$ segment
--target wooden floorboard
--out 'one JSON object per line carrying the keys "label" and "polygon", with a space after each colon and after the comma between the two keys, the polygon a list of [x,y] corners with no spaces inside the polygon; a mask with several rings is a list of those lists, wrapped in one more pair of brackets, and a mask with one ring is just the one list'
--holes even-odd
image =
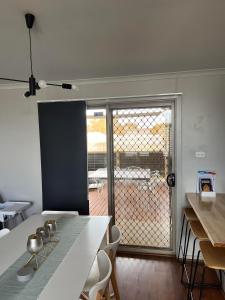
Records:
{"label": "wooden floorboard", "polygon": [[[121,300],[179,300],[186,299],[186,289],[180,284],[180,265],[175,258],[151,257],[146,259],[117,257],[116,264],[116,269],[118,281],[118,284],[121,296]],[[205,289],[203,300],[224,300],[225,298],[223,293],[221,290],[209,289]],[[207,281],[217,280],[215,273],[208,271],[206,277]],[[196,290],[194,299],[198,299],[198,288]]]}

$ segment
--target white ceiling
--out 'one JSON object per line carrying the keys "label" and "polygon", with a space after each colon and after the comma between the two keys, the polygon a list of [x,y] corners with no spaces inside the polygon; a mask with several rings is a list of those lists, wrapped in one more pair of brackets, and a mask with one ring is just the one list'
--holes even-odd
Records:
{"label": "white ceiling", "polygon": [[225,67],[225,0],[219,0],[84,0],[9,0],[0,2],[0,76],[26,79],[29,74],[28,55],[28,39],[24,16],[25,12],[33,12],[36,17],[36,23],[32,33],[33,41],[33,54],[35,75],[39,79],[55,80],[138,74],[146,74],[208,68],[220,68]]}

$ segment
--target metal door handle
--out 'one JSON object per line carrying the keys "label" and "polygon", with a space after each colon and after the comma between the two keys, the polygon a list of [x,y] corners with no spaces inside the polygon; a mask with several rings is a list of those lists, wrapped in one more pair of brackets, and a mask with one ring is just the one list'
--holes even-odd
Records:
{"label": "metal door handle", "polygon": [[168,173],[167,180],[166,178],[168,186],[171,187],[175,187],[175,180],[176,182],[175,177],[175,173],[170,173],[169,175]]}

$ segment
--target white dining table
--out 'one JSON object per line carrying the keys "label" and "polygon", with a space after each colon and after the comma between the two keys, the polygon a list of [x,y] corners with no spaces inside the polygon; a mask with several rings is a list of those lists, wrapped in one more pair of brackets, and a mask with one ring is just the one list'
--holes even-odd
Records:
{"label": "white dining table", "polygon": [[[97,253],[104,240],[111,217],[107,216],[89,216],[88,220],[84,227],[63,259],[47,283],[37,299],[40,300],[48,300],[52,299],[56,300],[60,300],[64,299],[69,300],[74,300],[79,299],[80,294],[88,277],[91,268]],[[43,226],[44,223],[50,216],[33,215],[14,229],[7,235],[0,239],[0,276],[19,258],[26,252],[27,236],[35,232],[37,227]],[[82,216],[74,216],[78,221],[88,217]],[[54,216],[55,220],[61,216]]]}

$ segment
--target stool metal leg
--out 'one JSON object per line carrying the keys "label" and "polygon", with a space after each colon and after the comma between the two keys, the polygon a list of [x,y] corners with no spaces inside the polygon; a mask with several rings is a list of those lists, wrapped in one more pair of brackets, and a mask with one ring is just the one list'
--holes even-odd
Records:
{"label": "stool metal leg", "polygon": [[194,262],[195,248],[197,238],[195,238],[193,242],[192,257],[191,263],[190,274],[189,282],[191,283],[192,282],[192,278],[193,266]]}
{"label": "stool metal leg", "polygon": [[183,233],[184,225],[185,218],[185,214],[183,214],[182,224],[180,236],[179,248],[178,253],[178,262],[180,258],[180,256],[181,246]]}
{"label": "stool metal leg", "polygon": [[206,267],[204,265],[203,268],[201,280],[200,291],[199,300],[201,300],[203,293],[203,287],[204,283],[205,271]]}
{"label": "stool metal leg", "polygon": [[200,250],[198,252],[196,261],[194,271],[192,282],[190,286],[189,285],[188,294],[188,299],[191,299],[191,295],[193,291],[194,288],[196,275],[199,262]]}
{"label": "stool metal leg", "polygon": [[188,225],[188,221],[186,219],[186,224],[185,233],[184,246],[184,248],[182,252],[183,252],[183,256],[184,254],[185,250],[184,252],[185,248],[187,239]]}
{"label": "stool metal leg", "polygon": [[[194,261],[195,247],[197,238],[195,238],[193,242],[192,256],[191,265],[190,271],[189,284],[189,288],[192,283],[192,277],[193,269]],[[191,289],[188,289],[187,300],[188,300],[190,296],[189,294],[189,290]]]}
{"label": "stool metal leg", "polygon": [[223,284],[222,277],[222,272],[223,271],[219,270],[220,282],[220,288],[222,289]]}
{"label": "stool metal leg", "polygon": [[182,270],[181,279],[181,283],[183,283],[183,279],[184,269],[185,267],[187,254],[189,245],[190,235],[191,231],[189,228],[187,240],[185,245],[183,258],[182,265]]}

